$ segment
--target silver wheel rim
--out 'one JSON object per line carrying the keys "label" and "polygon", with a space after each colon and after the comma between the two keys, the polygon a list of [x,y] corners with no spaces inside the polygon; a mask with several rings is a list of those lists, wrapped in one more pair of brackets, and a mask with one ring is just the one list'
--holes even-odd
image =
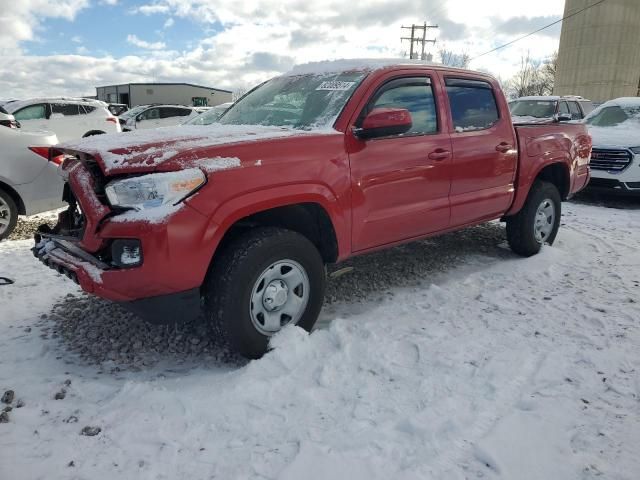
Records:
{"label": "silver wheel rim", "polygon": [[8,204],[0,197],[0,235],[4,234],[9,227],[11,220],[11,213]]}
{"label": "silver wheel rim", "polygon": [[534,223],[534,233],[536,241],[541,244],[545,243],[548,239],[552,232],[555,224],[555,219],[556,215],[554,203],[549,199],[544,199],[540,204],[536,212]]}
{"label": "silver wheel rim", "polygon": [[287,324],[298,324],[307,306],[310,290],[309,280],[305,270],[299,263],[289,259],[285,259],[272,264],[262,272],[252,287],[249,308],[253,325],[261,333],[269,336],[274,334]]}

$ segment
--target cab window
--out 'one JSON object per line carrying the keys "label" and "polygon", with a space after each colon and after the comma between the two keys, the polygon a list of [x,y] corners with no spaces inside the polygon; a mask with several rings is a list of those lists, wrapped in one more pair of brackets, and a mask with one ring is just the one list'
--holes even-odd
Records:
{"label": "cab window", "polygon": [[500,117],[498,108],[491,84],[481,80],[450,78],[446,78],[445,83],[450,106],[454,129],[457,133],[487,129],[497,123]]}
{"label": "cab window", "polygon": [[378,90],[361,115],[360,123],[368,113],[377,108],[399,108],[408,110],[412,118],[412,126],[410,130],[402,135],[420,135],[436,133],[438,129],[437,113],[434,95],[431,84],[430,79],[426,77],[413,77],[409,78],[402,78],[393,80],[384,85]]}

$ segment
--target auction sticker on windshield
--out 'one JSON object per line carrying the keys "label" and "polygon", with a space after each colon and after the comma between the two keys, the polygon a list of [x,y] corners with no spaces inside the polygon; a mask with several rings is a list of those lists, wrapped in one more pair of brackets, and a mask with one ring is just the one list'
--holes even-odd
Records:
{"label": "auction sticker on windshield", "polygon": [[334,81],[323,81],[315,90],[336,91],[340,91],[349,90],[356,82]]}

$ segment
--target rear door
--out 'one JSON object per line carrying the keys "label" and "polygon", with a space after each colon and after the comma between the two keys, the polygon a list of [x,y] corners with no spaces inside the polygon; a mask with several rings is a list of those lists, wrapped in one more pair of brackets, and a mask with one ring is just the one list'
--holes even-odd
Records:
{"label": "rear door", "polygon": [[81,138],[89,129],[84,125],[79,116],[79,105],[74,103],[52,102],[50,105],[51,111],[51,115],[49,120],[50,130],[55,132],[61,142],[73,139]]}
{"label": "rear door", "polygon": [[160,119],[159,126],[170,126],[177,125],[187,120],[187,119],[192,112],[192,109],[180,107],[160,107]]}
{"label": "rear door", "polygon": [[352,246],[354,251],[360,251],[446,229],[449,223],[449,202],[451,147],[447,123],[442,121],[443,116],[438,101],[442,94],[438,78],[433,72],[420,70],[414,73],[400,75],[396,72],[388,74],[368,93],[361,106],[354,126],[358,127],[368,112],[376,108],[393,107],[406,109],[412,114],[413,125],[410,131],[404,134],[360,141],[350,130],[348,135],[352,188]]}
{"label": "rear door", "polygon": [[494,218],[505,212],[509,207],[514,196],[514,184],[518,157],[514,130],[503,94],[494,92],[494,85],[483,79],[474,78],[465,74],[445,76],[444,81],[452,124],[451,137],[453,156],[451,182],[451,226],[460,226]]}

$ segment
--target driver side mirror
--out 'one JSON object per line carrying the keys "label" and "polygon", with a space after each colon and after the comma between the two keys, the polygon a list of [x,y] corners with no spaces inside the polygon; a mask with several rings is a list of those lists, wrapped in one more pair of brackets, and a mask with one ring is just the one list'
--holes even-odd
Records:
{"label": "driver side mirror", "polygon": [[140,114],[136,116],[136,121],[139,122],[143,120],[143,116],[144,115]]}
{"label": "driver side mirror", "polygon": [[557,122],[562,122],[571,121],[572,119],[572,115],[570,114],[564,113],[560,113],[555,115],[554,120]]}
{"label": "driver side mirror", "polygon": [[400,108],[375,108],[363,119],[362,126],[353,130],[355,136],[361,139],[369,139],[403,134],[409,131],[412,126],[412,117],[408,110]]}

